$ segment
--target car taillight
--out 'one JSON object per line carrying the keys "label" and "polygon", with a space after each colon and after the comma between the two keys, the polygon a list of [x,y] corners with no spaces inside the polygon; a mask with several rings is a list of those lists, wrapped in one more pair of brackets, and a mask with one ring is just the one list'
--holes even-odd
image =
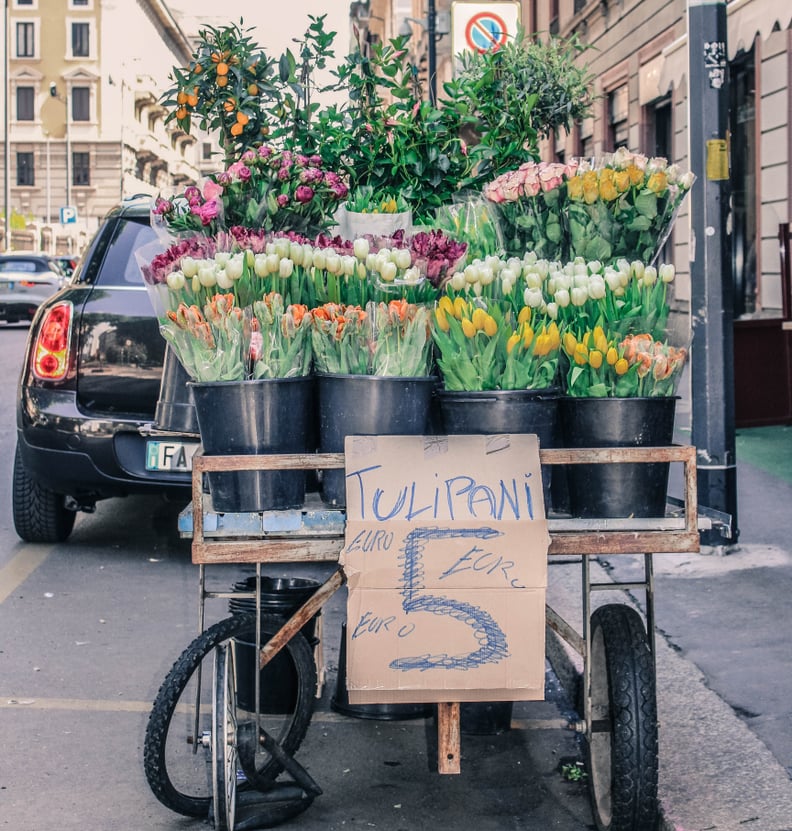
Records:
{"label": "car taillight", "polygon": [[47,311],[41,322],[33,353],[32,369],[35,376],[42,380],[57,381],[66,377],[69,367],[69,350],[73,309],[72,302],[63,302],[55,305]]}

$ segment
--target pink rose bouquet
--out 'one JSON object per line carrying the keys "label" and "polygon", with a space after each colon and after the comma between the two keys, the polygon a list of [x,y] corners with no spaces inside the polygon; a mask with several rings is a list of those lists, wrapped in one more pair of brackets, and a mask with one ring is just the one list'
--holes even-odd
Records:
{"label": "pink rose bouquet", "polygon": [[565,181],[575,173],[578,164],[574,160],[569,164],[527,162],[515,170],[506,172],[485,186],[482,191],[485,198],[498,206],[504,239],[504,246],[506,255],[521,257],[528,251],[534,251],[538,257],[549,260],[562,260],[566,258],[564,213],[565,207]]}

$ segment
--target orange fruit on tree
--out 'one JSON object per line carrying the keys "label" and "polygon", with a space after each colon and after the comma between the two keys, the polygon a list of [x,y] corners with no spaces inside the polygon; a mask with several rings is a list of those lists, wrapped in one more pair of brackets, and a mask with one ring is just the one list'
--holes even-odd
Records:
{"label": "orange fruit on tree", "polygon": [[229,68],[228,64],[222,61],[217,64],[216,72],[220,76],[224,76],[228,74]]}
{"label": "orange fruit on tree", "polygon": [[221,87],[225,87],[227,85],[228,81],[228,80],[227,76],[219,76],[217,79],[217,85]]}
{"label": "orange fruit on tree", "polygon": [[187,104],[191,107],[197,106],[198,98],[197,94],[191,94],[187,96]]}
{"label": "orange fruit on tree", "polygon": [[257,95],[259,91],[257,84],[253,83],[252,83],[248,85],[247,90],[248,93],[253,96]]}
{"label": "orange fruit on tree", "polygon": [[177,120],[183,120],[187,115],[187,111],[185,107],[181,106],[176,111],[176,116]]}
{"label": "orange fruit on tree", "polygon": [[244,126],[249,122],[249,116],[243,112],[238,111],[236,115],[236,121]]}
{"label": "orange fruit on tree", "polygon": [[182,105],[186,103],[188,97],[186,91],[180,90],[177,95],[177,104]]}
{"label": "orange fruit on tree", "polygon": [[230,133],[234,136],[238,136],[242,134],[244,127],[242,123],[237,122],[232,125],[230,129]]}

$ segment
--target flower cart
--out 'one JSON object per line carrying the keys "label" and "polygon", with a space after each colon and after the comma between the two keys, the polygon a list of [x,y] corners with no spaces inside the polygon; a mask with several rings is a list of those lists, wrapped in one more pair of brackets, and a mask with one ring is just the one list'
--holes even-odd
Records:
{"label": "flower cart", "polygon": [[[320,111],[304,81],[330,55],[319,18],[300,42],[300,59],[284,54],[278,68],[235,27],[206,31],[189,66],[175,71],[166,102],[181,128],[221,129],[226,168],[182,193],[157,200],[152,223],[171,236],[167,249],[141,263],[164,336],[191,379],[203,449],[193,457],[192,502],[179,519],[199,570],[199,634],[178,659],[159,690],[146,731],[144,757],[147,780],[159,801],[184,816],[211,817],[216,829],[271,827],[307,809],[322,791],[295,756],[308,729],[316,690],[324,682],[320,609],[339,590],[393,590],[400,613],[424,612],[475,631],[477,645],[468,653],[433,639],[420,655],[386,656],[390,670],[454,682],[406,686],[360,682],[361,651],[348,651],[345,679],[352,704],[418,703],[436,707],[440,774],[460,772],[460,712],[465,703],[538,699],[544,695],[544,633],[547,625],[583,656],[583,708],[575,728],[585,737],[594,817],[599,831],[643,831],[657,824],[658,745],[654,663],[653,552],[697,552],[700,528],[725,521],[697,509],[695,448],[671,445],[675,396],[688,339],[670,335],[668,297],[674,266],[654,263],[694,177],[661,160],[621,151],[596,161],[538,164],[538,140],[586,115],[585,74],[576,64],[578,45],[516,43],[465,62],[458,80],[447,86],[445,103],[423,102],[402,43],[370,44],[344,66],[350,107]],[[435,496],[422,505],[407,483],[385,510],[380,486],[370,507],[380,525],[369,529],[350,477],[411,475],[417,469],[434,482],[463,481],[464,508]],[[645,591],[645,618],[624,603],[593,607],[590,556],[644,554],[644,579],[620,587]],[[331,577],[287,613],[270,614],[264,601],[262,564],[337,563]],[[583,625],[580,633],[543,602],[548,559],[571,554],[581,556]],[[255,564],[254,584],[232,593],[206,590],[205,568],[222,563]],[[488,476],[499,459],[521,467],[495,487],[459,470],[477,459]],[[399,618],[363,613],[346,636],[350,647],[362,630],[378,634]],[[250,604],[205,629],[207,598]],[[466,546],[438,577],[422,547],[441,544],[447,557],[461,538]],[[666,499],[668,465],[683,466],[684,499],[676,506]],[[650,434],[623,412],[664,412],[664,433]],[[584,501],[590,493],[642,493],[641,504]],[[361,468],[355,453],[386,447],[388,461]],[[428,574],[453,586],[459,597],[427,592]],[[376,547],[398,557],[398,568],[365,560]],[[500,600],[520,624],[506,633],[497,620]],[[633,484],[646,470],[662,477],[642,490]],[[501,82],[518,91],[553,90],[552,95],[504,94]],[[484,600],[484,574],[501,582]],[[404,642],[416,627],[407,619],[397,629]],[[321,483],[321,495],[305,485],[310,475]]]}
{"label": "flower cart", "polygon": [[[199,635],[178,660],[161,686],[151,714],[145,742],[146,775],[157,797],[172,810],[191,816],[213,815],[216,829],[267,827],[307,809],[322,789],[293,757],[309,725],[317,676],[321,672],[302,633],[306,625],[346,580],[340,567],[287,619],[261,615],[261,564],[305,562],[337,562],[344,543],[345,513],[310,501],[299,511],[223,515],[214,512],[203,482],[208,473],[241,468],[252,470],[343,469],[345,454],[209,457],[199,452],[193,461],[193,502],[180,516],[180,531],[192,540],[193,562],[199,565]],[[573,727],[585,736],[594,813],[602,827],[644,830],[657,815],[658,758],[655,690],[652,556],[654,552],[698,552],[700,529],[721,521],[700,516],[696,503],[695,448],[682,446],[656,448],[554,449],[540,451],[542,465],[674,462],[684,466],[684,499],[663,517],[636,519],[549,519],[549,556],[581,555],[583,630],[579,633],[548,606],[545,623],[583,656],[583,713]],[[232,667],[238,636],[252,633],[263,669],[282,652],[288,654],[298,679],[298,696],[287,714],[259,712],[264,674],[254,673],[255,713],[237,711],[240,694]],[[593,610],[592,593],[602,587],[590,581],[589,556],[644,553],[644,579],[620,587],[646,591],[646,625],[630,606],[614,603]],[[256,564],[255,615],[236,615],[204,629],[205,600],[230,595],[206,591],[205,567],[230,562]],[[459,702],[437,701],[438,772],[451,774],[460,772]],[[205,793],[201,785],[180,778],[181,761],[172,746],[211,756],[212,794]],[[209,698],[198,689],[196,700],[184,702],[185,691],[211,655],[216,659],[208,678]],[[174,714],[187,703],[191,718],[179,721]],[[276,781],[280,772],[285,771],[289,781]]]}

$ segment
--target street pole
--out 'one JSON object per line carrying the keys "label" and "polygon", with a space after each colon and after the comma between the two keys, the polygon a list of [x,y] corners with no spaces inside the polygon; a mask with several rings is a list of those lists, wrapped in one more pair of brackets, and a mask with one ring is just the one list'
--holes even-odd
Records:
{"label": "street pole", "polygon": [[5,0],[4,5],[4,131],[4,233],[3,242],[5,250],[10,250],[10,177],[11,173],[10,132],[10,114],[9,105],[10,83],[10,60],[9,47],[10,37],[9,14],[9,0]]}
{"label": "street pole", "polygon": [[427,0],[427,29],[428,47],[427,51],[428,63],[429,89],[429,101],[432,106],[436,105],[437,95],[436,68],[436,9],[435,0]]}
{"label": "street pole", "polygon": [[[733,349],[733,287],[728,219],[730,194],[728,144],[728,100],[726,0],[687,0],[689,65],[688,123],[690,146],[690,166],[698,180],[691,191],[691,237],[690,246],[691,312],[693,336],[691,354],[692,392],[692,442],[697,447],[698,498],[701,505],[732,515],[732,535],[728,543],[736,543],[739,533],[737,519]],[[702,544],[723,545],[724,539],[711,530],[701,534]]]}
{"label": "street pole", "polygon": [[71,206],[72,161],[70,127],[70,106],[68,90],[65,90],[63,99],[66,111],[65,131],[66,153],[66,207]]}

